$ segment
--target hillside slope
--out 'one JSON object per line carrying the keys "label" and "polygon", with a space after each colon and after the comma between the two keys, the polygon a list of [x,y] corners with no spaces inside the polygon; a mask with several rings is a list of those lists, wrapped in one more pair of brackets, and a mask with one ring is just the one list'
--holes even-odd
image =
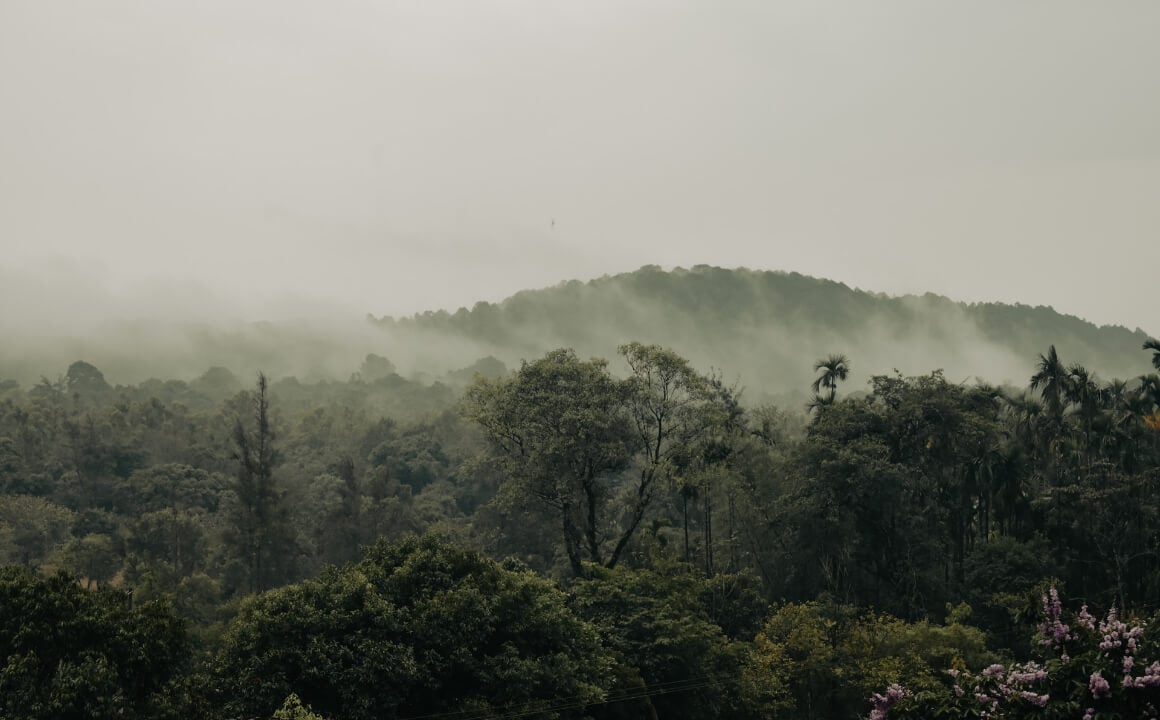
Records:
{"label": "hillside slope", "polygon": [[609,358],[617,372],[616,347],[631,340],[670,346],[705,370],[713,368],[747,388],[750,397],[806,393],[815,359],[834,352],[846,353],[854,370],[845,390],[861,389],[869,376],[894,371],[917,375],[941,368],[953,382],[975,378],[1025,385],[1038,354],[1054,343],[1066,363],[1080,362],[1106,379],[1134,377],[1150,369],[1141,345],[1148,338],[1143,331],[1094,324],[1044,308],[995,303],[963,304],[935,295],[891,297],[793,273],[702,266],[667,271],[649,265],[637,271],[520,292],[499,303],[478,302],[473,308],[425,313],[406,318],[336,317],[314,322],[162,322],[117,316],[83,334],[53,333],[49,325],[36,334],[10,332],[0,347],[0,381],[10,377],[25,385],[60,376],[74,359],[91,362],[114,383],[137,383],[149,378],[194,380],[211,367],[222,366],[245,378],[261,369],[273,378],[295,376],[301,380],[347,379],[371,352],[390,358],[403,376],[461,386],[477,371],[492,375],[558,347],[572,347],[581,355]]}
{"label": "hillside slope", "polygon": [[1140,350],[1147,334],[1113,326],[1099,326],[1048,308],[996,303],[963,304],[935,295],[892,297],[849,288],[844,284],[791,273],[700,266],[668,272],[651,266],[586,282],[572,281],[544,289],[523,291],[497,304],[481,303],[454,313],[432,312],[401,319],[383,318],[376,321],[392,338],[390,353],[432,369],[448,357],[493,355],[511,365],[559,346],[573,347],[583,356],[613,357],[618,344],[632,340],[669,345],[704,368],[712,367],[751,388],[778,393],[804,388],[812,376],[812,361],[830,352],[846,352],[853,366],[855,388],[870,375],[890,372],[921,373],[940,368],[953,380],[980,377],[997,382],[1025,383],[1038,354],[1054,343],[1066,362],[1079,362],[1106,378],[1135,376],[1147,370],[1146,356]]}

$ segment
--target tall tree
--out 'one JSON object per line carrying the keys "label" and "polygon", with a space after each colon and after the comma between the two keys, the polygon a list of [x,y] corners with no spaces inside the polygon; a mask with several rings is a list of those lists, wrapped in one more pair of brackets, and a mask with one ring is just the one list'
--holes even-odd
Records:
{"label": "tall tree", "polygon": [[662,484],[675,478],[688,463],[690,451],[714,424],[716,395],[706,378],[696,373],[683,358],[667,349],[633,343],[620,348],[631,373],[625,381],[612,377],[604,360],[580,361],[571,350],[555,350],[533,363],[525,363],[511,379],[491,380],[479,377],[466,394],[466,414],[481,426],[511,475],[500,494],[518,506],[530,499],[546,504],[559,519],[569,563],[575,575],[584,575],[584,561],[612,568],[621,560]]}
{"label": "tall tree", "polygon": [[835,400],[837,383],[847,380],[850,368],[848,358],[843,354],[832,354],[815,362],[814,372],[821,371],[810,387],[820,399],[823,387],[827,392],[824,398],[824,404],[831,403]]}
{"label": "tall tree", "polygon": [[1031,390],[1039,390],[1053,417],[1057,419],[1061,417],[1069,384],[1069,371],[1059,357],[1054,345],[1050,345],[1047,354],[1040,354],[1036,367],[1036,371],[1030,379]]}
{"label": "tall tree", "polygon": [[275,435],[270,416],[270,401],[266,375],[259,373],[257,391],[250,397],[251,427],[240,416],[236,418],[233,432],[234,458],[238,464],[234,489],[238,499],[236,526],[238,550],[246,562],[249,592],[260,592],[271,586],[273,572],[270,565],[276,563],[278,552],[287,549],[279,546],[279,541],[285,541],[283,494],[276,484],[274,470],[279,460],[275,445]]}
{"label": "tall tree", "polygon": [[[636,431],[638,451],[643,458],[638,469],[637,496],[631,499],[628,521],[634,528],[638,525],[660,481],[676,479],[681,494],[685,544],[685,559],[689,560],[688,500],[694,497],[701,499],[705,518],[703,530],[706,534],[706,569],[711,570],[711,530],[712,494],[708,479],[712,475],[705,470],[707,450],[705,446],[715,428],[721,428],[734,418],[730,411],[736,404],[731,390],[718,381],[713,381],[696,372],[686,360],[671,350],[654,345],[644,345],[634,342],[618,348],[630,368],[629,413]],[[631,536],[624,535],[613,554],[619,556]]]}
{"label": "tall tree", "polygon": [[[611,501],[631,458],[632,425],[626,405],[629,386],[611,376],[604,360],[580,361],[572,350],[559,349],[533,362],[525,362],[513,378],[497,380],[478,377],[465,396],[465,414],[481,426],[510,475],[500,494],[518,507],[530,500],[547,505],[559,520],[568,561],[575,576],[584,575],[584,561],[614,565],[619,555],[608,556],[608,533],[616,533],[615,547],[622,547],[619,537],[630,536],[636,527],[620,528],[614,521]],[[636,495],[645,504],[651,496],[650,488],[642,485]]]}
{"label": "tall tree", "polygon": [[1092,427],[1102,410],[1102,401],[1104,393],[1096,377],[1080,364],[1073,364],[1068,369],[1068,380],[1065,390],[1065,397],[1076,406],[1083,439],[1083,453],[1089,461],[1092,447]]}

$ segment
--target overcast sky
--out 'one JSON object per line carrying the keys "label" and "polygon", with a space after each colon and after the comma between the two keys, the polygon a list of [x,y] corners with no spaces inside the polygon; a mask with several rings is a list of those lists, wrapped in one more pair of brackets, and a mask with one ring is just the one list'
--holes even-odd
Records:
{"label": "overcast sky", "polygon": [[1160,332],[1160,3],[1155,0],[892,0],[616,1],[270,0],[0,0],[0,281],[9,287],[0,314],[66,313],[111,297],[118,312],[193,312],[188,305],[247,314],[302,310],[319,303],[359,312],[398,314],[501,298],[517,290],[638,268],[700,264],[794,270],[889,293],[934,291],[959,299],[1046,304],[1093,320]]}

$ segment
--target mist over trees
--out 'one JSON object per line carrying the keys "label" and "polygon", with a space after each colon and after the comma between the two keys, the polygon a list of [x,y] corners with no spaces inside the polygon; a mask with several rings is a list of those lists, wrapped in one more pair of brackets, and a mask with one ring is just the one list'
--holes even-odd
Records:
{"label": "mist over trees", "polygon": [[[1064,614],[1089,606],[1117,612],[1142,669],[1160,659],[1151,623],[1160,577],[1160,345],[1147,338],[1116,362],[1136,369],[1124,379],[1107,379],[1052,343],[1026,356],[1020,384],[957,381],[938,368],[914,375],[874,367],[840,347],[801,361],[801,400],[778,405],[749,397],[744,385],[665,346],[630,340],[602,358],[559,347],[514,366],[488,356],[443,381],[402,377],[394,358],[370,352],[344,381],[242,375],[214,366],[189,381],[171,379],[114,385],[94,362],[74,361],[59,379],[0,387],[0,600],[1,693],[7,714],[23,717],[415,717],[420,716],[569,718],[858,717],[873,711],[918,716],[960,707],[948,669],[977,674],[998,665],[1017,668],[1018,697],[992,689],[1011,717],[1045,707],[1116,710],[1146,704],[1139,694],[1104,694],[1068,684],[1067,651],[1090,659],[1084,634],[1051,630]],[[68,616],[86,628],[63,635],[29,630]],[[1053,587],[1066,600],[1041,603]]]}
{"label": "mist over trees", "polygon": [[[614,357],[619,346],[635,341],[669,347],[700,369],[716,368],[729,380],[742,380],[750,397],[806,402],[811,360],[839,351],[856,359],[853,383],[860,389],[873,373],[897,368],[907,375],[941,368],[955,381],[980,377],[993,383],[1022,382],[1026,361],[1053,343],[1068,358],[1105,377],[1131,377],[1137,370],[1128,360],[1148,338],[1144,331],[1094,325],[1046,308],[993,303],[964,305],[933,294],[892,298],[797,274],[699,266],[667,272],[652,266],[628,273],[520,292],[500,302],[397,318],[333,314],[308,320],[242,322],[223,311],[212,317],[137,320],[120,315],[62,331],[37,330],[34,308],[14,327],[4,329],[9,342],[0,347],[0,376],[31,386],[43,376],[54,379],[79,357],[100,368],[112,383],[141,383],[151,378],[196,380],[211,367],[225,368],[243,379],[262,371],[272,378],[293,376],[304,382],[346,381],[352,373],[367,371],[366,382],[394,373],[408,379],[465,386],[478,370],[491,377],[561,346],[574,349],[579,357]],[[103,301],[98,295],[86,303],[86,317],[99,316]],[[361,366],[369,354],[388,359],[392,367]]]}
{"label": "mist over trees", "polygon": [[[964,304],[936,295],[890,297],[799,274],[699,266],[667,272],[653,265],[635,271],[585,282],[570,281],[551,288],[523,291],[499,303],[480,303],[453,313],[433,312],[406,318],[380,318],[379,323],[394,337],[406,338],[418,333],[436,348],[474,342],[478,355],[491,354],[513,366],[556,347],[571,347],[582,357],[611,357],[622,343],[637,341],[670,347],[698,367],[719,369],[729,378],[740,377],[751,393],[801,393],[812,380],[808,359],[825,357],[837,349],[857,359],[859,386],[874,373],[898,368],[905,374],[918,374],[940,367],[955,381],[980,377],[993,383],[1022,382],[1026,360],[1053,344],[1072,360],[1105,377],[1129,377],[1138,371],[1129,360],[1149,337],[1141,330],[1097,326],[1046,308],[994,303]],[[440,361],[434,352],[423,359],[437,366]]]}

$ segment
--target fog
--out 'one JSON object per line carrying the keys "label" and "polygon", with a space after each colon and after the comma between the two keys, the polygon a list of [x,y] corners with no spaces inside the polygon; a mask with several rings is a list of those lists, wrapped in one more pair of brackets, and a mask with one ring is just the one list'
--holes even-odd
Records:
{"label": "fog", "polygon": [[[51,327],[14,313],[0,332],[19,341],[0,345],[0,376],[28,385],[60,376],[74,359],[94,363],[113,383],[137,383],[151,378],[193,381],[212,367],[225,367],[242,377],[262,371],[276,379],[292,376],[304,381],[345,380],[357,372],[369,353],[387,357],[403,377],[425,383],[466,384],[477,367],[496,373],[496,359],[510,370],[557,347],[573,347],[579,356],[607,358],[614,373],[625,371],[618,347],[637,340],[673,348],[696,366],[743,390],[746,402],[802,406],[817,358],[838,352],[848,355],[853,370],[846,391],[860,392],[874,374],[921,375],[940,369],[952,381],[1025,385],[1039,354],[1054,344],[1067,363],[1079,362],[1104,379],[1134,377],[1148,370],[1147,356],[1139,350],[1146,334],[1120,327],[1101,327],[1043,308],[1003,305],[965,305],[936,295],[891,297],[801,275],[699,266],[690,269],[647,266],[633,272],[523,291],[499,303],[397,318],[362,316],[320,301],[298,306],[299,299],[274,304],[261,322],[230,321],[229,304],[198,287],[175,288],[172,296],[148,286],[117,295],[68,268],[57,268],[56,277],[70,280],[56,290],[57,310],[69,323]],[[24,289],[18,277],[9,277],[0,300],[15,305]]]}
{"label": "fog", "polygon": [[[1044,304],[1084,318],[1160,333],[1153,294],[1160,235],[1160,93],[1155,92],[1160,6],[1148,0],[1102,5],[1075,0],[957,3],[890,0],[883,2],[491,2],[151,2],[53,3],[7,0],[0,13],[0,377],[53,376],[76,354],[116,364],[123,381],[161,373],[197,374],[207,360],[240,363],[254,322],[275,321],[301,358],[276,357],[287,372],[343,375],[368,350],[431,368],[441,343],[406,349],[364,323],[366,313],[392,316],[499,301],[518,291],[656,264],[668,268],[702,263],[795,271],[891,294],[935,292],[960,300]],[[770,358],[865,346],[860,367],[948,366],[866,318],[883,352],[849,338],[763,339],[753,347]],[[953,334],[953,375],[1014,373],[1017,361],[940,316],[931,333]],[[460,337],[434,366],[452,366],[476,353]]]}
{"label": "fog", "polygon": [[1068,362],[1079,362],[1106,378],[1135,376],[1148,370],[1148,357],[1140,351],[1143,334],[1113,327],[1100,328],[1044,309],[1005,307],[998,310],[968,306],[935,296],[888,298],[803,276],[703,267],[667,271],[654,267],[586,283],[572,282],[540,291],[524,292],[498,305],[482,305],[452,314],[383,323],[400,364],[439,372],[453,369],[467,357],[493,355],[511,366],[558,346],[574,347],[579,355],[609,358],[617,371],[616,347],[633,340],[670,346],[699,366],[747,389],[751,399],[802,397],[814,376],[813,362],[830,353],[848,354],[853,369],[848,389],[861,390],[872,375],[900,373],[913,376],[941,369],[952,382],[984,381],[1024,386],[1040,353],[1053,342]]}

